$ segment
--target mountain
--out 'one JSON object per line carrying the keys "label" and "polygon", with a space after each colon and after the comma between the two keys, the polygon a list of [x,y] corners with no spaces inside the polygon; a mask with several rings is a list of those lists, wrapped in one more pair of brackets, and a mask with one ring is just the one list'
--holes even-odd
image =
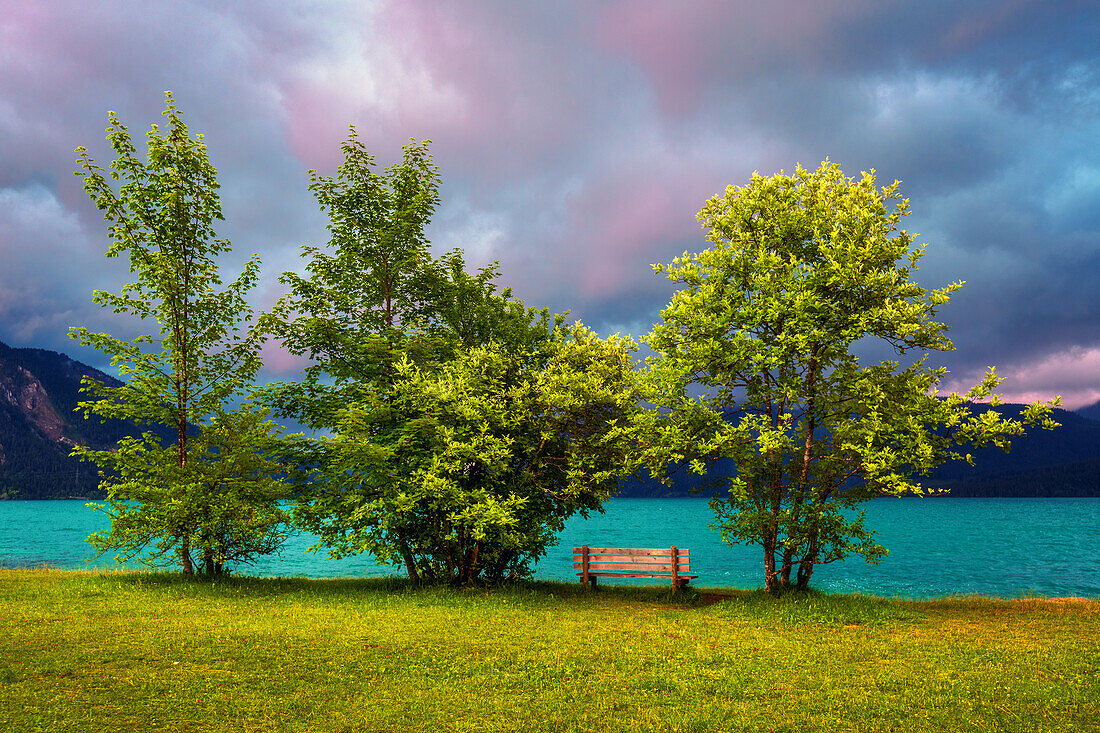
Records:
{"label": "mountain", "polygon": [[[973,451],[974,466],[960,460],[945,464],[920,481],[924,486],[948,489],[953,497],[1007,497],[1100,496],[1100,422],[1070,411],[1055,409],[1052,418],[1062,426],[1053,430],[1032,429],[1014,441],[1008,454],[994,447]],[[621,482],[620,496],[633,497],[708,496],[722,493],[714,490],[698,493],[698,488],[705,488],[706,478],[689,473],[686,468],[673,477],[672,486],[665,486],[655,479],[634,477]],[[1004,404],[994,408],[979,405],[979,413],[993,408],[1005,416],[1018,416],[1024,405]],[[717,465],[714,476],[732,475],[732,465]]]}
{"label": "mountain", "polygon": [[941,482],[938,487],[949,490],[951,497],[1100,497],[1100,458],[1078,462],[1048,466],[1026,470],[1020,470],[972,478]]}
{"label": "mountain", "polygon": [[58,352],[29,348],[12,348],[0,342],[0,498],[38,499],[76,496],[99,497],[97,467],[71,458],[68,453],[77,445],[87,445],[97,449],[113,447],[121,437],[137,433],[135,428],[117,420],[84,419],[75,409],[80,398],[80,380],[85,376],[116,385],[122,382]]}
{"label": "mountain", "polygon": [[[0,498],[40,499],[76,496],[99,497],[96,467],[68,457],[75,445],[87,445],[99,449],[112,448],[121,437],[137,433],[137,429],[120,421],[85,420],[75,409],[80,397],[80,379],[85,376],[117,385],[120,381],[58,352],[31,348],[12,348],[0,342]],[[1054,419],[1062,425],[1053,431],[1033,430],[1015,442],[1007,455],[993,447],[974,452],[975,466],[960,461],[944,465],[922,481],[925,485],[950,489],[953,496],[1100,496],[1100,422],[1086,416],[1100,410],[1100,403],[1076,412],[1054,410]],[[721,494],[721,489],[706,490],[707,480],[732,474],[732,464],[719,462],[709,477],[700,477],[684,469],[674,474],[672,487],[650,478],[630,478],[621,482],[620,497],[696,496]],[[1008,404],[994,408],[1006,415],[1017,415],[1023,406]]]}
{"label": "mountain", "polygon": [[649,476],[648,472],[643,469],[638,475],[622,479],[617,497],[629,498],[719,497],[725,494],[721,479],[732,475],[736,472],[731,460],[721,459],[711,466],[707,475],[699,475],[691,472],[686,465],[672,474],[672,484],[667,486],[658,480]]}
{"label": "mountain", "polygon": [[[1053,430],[1029,429],[1025,436],[1013,440],[1010,451],[1006,453],[995,447],[988,447],[973,452],[974,466],[961,461],[944,464],[929,477],[929,482],[961,480],[973,481],[1042,468],[1082,462],[1100,458],[1100,422],[1083,417],[1077,413],[1056,408],[1052,413],[1053,419],[1061,425]],[[1024,405],[1005,404],[994,408],[985,405],[978,406],[981,413],[993,409],[1007,417],[1018,417]]]}
{"label": "mountain", "polygon": [[[974,452],[974,466],[970,467],[961,461],[944,465],[931,476],[927,483],[950,491],[951,496],[964,497],[1100,497],[1100,423],[1080,411],[1059,410],[1053,410],[1053,418],[1062,426],[1051,431],[1033,430],[1013,442],[1011,451],[1007,454],[993,447]],[[1003,414],[1018,415],[1021,405],[1003,405],[997,408]]]}
{"label": "mountain", "polygon": [[1100,420],[1100,401],[1092,404],[1078,409],[1075,412],[1079,415],[1086,418],[1094,420]]}

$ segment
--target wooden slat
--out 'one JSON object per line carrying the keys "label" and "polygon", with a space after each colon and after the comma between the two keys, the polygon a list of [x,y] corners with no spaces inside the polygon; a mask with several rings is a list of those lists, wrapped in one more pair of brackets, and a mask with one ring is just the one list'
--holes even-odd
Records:
{"label": "wooden slat", "polygon": [[650,548],[589,548],[589,554],[613,555],[652,556],[661,557],[668,557],[672,554],[670,549]]}
{"label": "wooden slat", "polygon": [[[589,561],[609,562],[632,561],[637,562],[660,563],[668,564],[672,559],[668,556],[619,555],[611,555],[595,554],[589,553]],[[574,556],[574,561],[580,561],[583,556],[579,554]],[[688,558],[682,556],[678,559],[682,562],[686,562]]]}
{"label": "wooden slat", "polygon": [[[593,568],[598,566],[606,570],[613,570],[616,568],[636,568],[639,570],[672,570],[672,565],[668,562],[664,562],[660,565],[653,565],[652,562],[593,562],[589,561],[588,567]],[[683,570],[691,570],[691,566],[685,562],[676,562],[676,568]],[[573,567],[577,569],[584,567],[583,562],[574,562]]]}
{"label": "wooden slat", "polygon": [[[595,563],[589,563],[589,571],[620,570],[634,570],[648,572],[661,572],[672,573],[670,564],[658,565],[635,563],[617,563],[613,564]],[[686,571],[690,571],[690,567],[686,564],[678,564],[678,570],[682,572]],[[583,569],[583,563],[574,563],[574,569]]]}
{"label": "wooden slat", "polygon": [[[661,562],[660,566],[652,562],[597,562],[591,559],[588,563],[588,567],[593,568],[597,566],[604,570],[613,570],[616,568],[628,568],[640,570],[672,570],[672,565],[667,562]],[[691,570],[691,566],[685,562],[676,562],[676,566],[681,570]],[[574,562],[573,567],[579,569],[584,566],[583,562]]]}
{"label": "wooden slat", "polygon": [[574,548],[574,566],[583,583],[591,583],[594,587],[598,577],[645,578],[671,581],[678,589],[699,575],[690,574],[689,550],[674,547],[666,548],[595,548],[584,546]]}
{"label": "wooden slat", "polygon": [[[658,578],[667,579],[671,577],[671,574],[658,575],[650,573],[628,573],[606,572],[589,572],[590,575],[601,577],[631,577]],[[682,579],[693,579],[699,577],[699,575],[681,574],[678,576]],[[582,573],[577,573],[578,577]]]}
{"label": "wooden slat", "polygon": [[[670,567],[673,561],[669,558],[665,558],[660,562],[655,562],[648,560],[627,558],[610,560],[601,558],[587,558],[590,564],[598,563],[603,564],[636,564],[647,567]],[[686,566],[690,564],[688,558],[678,558],[676,562],[677,566]],[[579,558],[575,558],[573,563],[578,564],[583,561]]]}
{"label": "wooden slat", "polygon": [[[594,548],[590,547],[588,550],[590,555],[601,554],[615,554],[636,555],[663,556],[667,557],[671,556],[671,548],[660,549],[648,548]],[[689,555],[689,549],[678,549],[678,555]],[[581,554],[584,550],[578,546],[572,550],[574,554]]]}

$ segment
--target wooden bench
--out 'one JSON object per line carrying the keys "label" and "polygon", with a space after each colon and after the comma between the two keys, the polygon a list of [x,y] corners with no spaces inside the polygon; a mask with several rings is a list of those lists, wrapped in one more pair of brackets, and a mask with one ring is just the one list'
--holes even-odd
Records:
{"label": "wooden bench", "polygon": [[670,581],[678,591],[686,586],[690,580],[699,577],[690,573],[689,550],[675,547],[664,549],[632,548],[591,548],[586,545],[573,549],[573,564],[581,583],[596,587],[598,577],[616,577],[655,578]]}

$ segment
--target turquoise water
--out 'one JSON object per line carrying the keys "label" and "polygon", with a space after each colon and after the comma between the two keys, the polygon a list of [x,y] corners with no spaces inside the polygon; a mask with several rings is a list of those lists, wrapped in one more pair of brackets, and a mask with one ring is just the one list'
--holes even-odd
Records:
{"label": "turquoise water", "polygon": [[[916,598],[963,594],[1015,597],[1028,595],[1100,597],[1100,499],[882,499],[865,504],[868,525],[880,531],[879,539],[892,553],[875,567],[857,558],[817,568],[812,585],[821,590]],[[537,566],[536,578],[575,581],[570,548],[581,545],[690,548],[692,572],[700,575],[695,586],[753,588],[762,586],[762,556],[758,547],[726,546],[709,526],[713,519],[708,503],[700,499],[616,499],[608,503],[606,513],[570,520],[559,543]],[[0,501],[0,567],[48,566],[71,569],[114,566],[110,557],[93,560],[86,536],[107,526],[106,518],[79,501]],[[398,568],[377,566],[369,556],[337,560],[306,551],[315,542],[310,536],[293,537],[279,556],[265,558],[237,572],[269,576],[356,577],[401,574]]]}

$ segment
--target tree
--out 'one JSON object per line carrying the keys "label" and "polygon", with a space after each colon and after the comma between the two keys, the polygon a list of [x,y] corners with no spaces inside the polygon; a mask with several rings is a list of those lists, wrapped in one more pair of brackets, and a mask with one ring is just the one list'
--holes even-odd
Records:
{"label": "tree", "polygon": [[272,386],[267,393],[281,414],[331,434],[316,440],[300,460],[315,470],[313,488],[299,502],[296,517],[338,557],[367,551],[383,562],[403,565],[413,580],[443,580],[463,584],[523,575],[553,541],[566,516],[595,509],[614,491],[623,451],[611,438],[610,419],[632,410],[630,342],[616,338],[605,340],[513,299],[509,290],[497,291],[495,264],[470,275],[458,250],[433,259],[423,232],[438,201],[438,177],[424,143],[407,145],[402,162],[379,174],[352,129],[337,176],[330,179],[311,172],[313,190],[330,217],[331,253],[306,247],[308,277],[285,274],[290,292],[264,320],[289,350],[314,360],[301,383]]}
{"label": "tree", "polygon": [[[415,317],[421,304],[414,279],[429,256],[425,229],[438,203],[438,173],[430,158],[427,142],[410,142],[403,150],[403,160],[378,175],[374,158],[366,150],[353,125],[349,127],[349,137],[340,145],[345,159],[331,178],[309,170],[310,187],[323,211],[329,214],[330,252],[315,246],[303,246],[307,277],[287,271],[279,280],[290,290],[261,321],[263,329],[277,337],[289,352],[312,360],[300,382],[268,385],[263,394],[279,416],[293,418],[313,430],[334,431],[340,424],[342,407],[369,399],[393,399],[393,365],[407,345],[402,325]],[[300,465],[316,468],[319,485],[325,485],[325,475],[338,484],[337,467],[346,456],[323,438],[300,448]],[[395,540],[402,557],[410,558],[406,541],[398,528]],[[308,501],[300,511],[307,526],[316,526],[316,512],[307,512]]]}
{"label": "tree", "polygon": [[[136,559],[153,566],[182,565],[186,575],[193,572],[192,552],[198,555],[199,572],[209,576],[221,575],[230,565],[253,562],[256,557],[277,552],[290,534],[290,515],[279,503],[291,495],[291,487],[283,476],[287,469],[280,459],[283,449],[279,441],[279,428],[265,416],[267,411],[247,405],[234,411],[220,411],[188,437],[183,464],[178,461],[178,445],[162,445],[160,436],[147,432],[138,437],[121,439],[116,450],[97,451],[79,447],[75,453],[99,465],[110,505],[100,505],[111,517],[110,530],[96,533],[89,538],[99,554],[117,549],[120,561]],[[89,412],[94,412],[99,403],[84,403]]]}
{"label": "tree", "polygon": [[[236,280],[223,288],[215,258],[231,249],[228,241],[216,239],[213,223],[222,218],[217,179],[201,135],[192,138],[171,95],[166,93],[166,130],[154,124],[147,137],[148,153],[142,163],[127,129],[112,111],[106,136],[118,157],[104,172],[83,147],[77,149],[83,186],[110,223],[108,258],[126,255],[136,279],[116,294],[96,290],[93,301],[114,311],[157,320],[160,336],[144,335],[129,341],[83,328],[72,328],[72,337],[109,355],[127,384],[110,385],[85,377],[83,390],[92,398],[80,404],[86,414],[172,428],[176,441],[168,446],[153,430],[119,441],[117,452],[78,447],[73,454],[99,465],[108,503],[99,507],[111,516],[111,529],[90,538],[100,553],[119,548],[124,559],[139,557],[152,564],[179,564],[186,575],[193,575],[196,553],[203,573],[220,574],[227,562],[240,562],[278,548],[285,536],[287,515],[276,503],[287,491],[273,452],[279,432],[258,408],[230,407],[244,396],[260,365],[260,336],[241,328],[253,315],[244,295],[256,284],[260,260],[254,254]],[[116,193],[112,181],[122,181]]]}
{"label": "tree", "polygon": [[312,495],[304,513],[307,528],[320,535],[336,557],[368,551],[383,562],[402,562],[413,579],[464,584],[527,576],[572,514],[601,510],[601,504],[618,490],[617,479],[624,473],[628,454],[612,434],[616,421],[634,410],[632,344],[619,338],[601,339],[579,324],[544,330],[542,341],[529,349],[491,341],[458,351],[448,360],[417,365],[405,360],[396,363],[393,398],[366,400],[348,405],[333,437],[325,441],[332,457],[320,491]]}
{"label": "tree", "polygon": [[[928,292],[912,279],[924,251],[898,223],[910,211],[897,182],[878,190],[873,171],[858,180],[846,178],[837,165],[825,161],[814,173],[798,167],[794,175],[754,176],[746,187],[731,186],[707,202],[698,215],[712,248],[654,268],[682,286],[647,339],[655,353],[645,378],[655,410],[639,414],[635,426],[645,463],[657,476],[669,465],[704,473],[708,464],[724,456],[737,466],[725,497],[712,502],[724,541],[762,546],[766,591],[776,595],[791,587],[806,589],[816,566],[855,554],[875,563],[888,551],[876,542],[857,505],[876,496],[924,493],[915,479],[946,460],[968,459],[967,446],[997,445],[1005,450],[1026,425],[1056,426],[1049,413],[1056,401],[1029,405],[1018,420],[972,410],[972,402],[991,398],[1000,380],[993,369],[965,395],[938,396],[938,387],[947,372],[927,365],[928,352],[954,349],[936,312],[963,283]],[[877,343],[889,346],[908,363],[884,361],[862,365],[855,352]]]}
{"label": "tree", "polygon": [[323,211],[329,213],[330,252],[315,246],[303,246],[307,277],[288,271],[279,279],[290,291],[261,321],[265,330],[276,336],[291,353],[311,359],[301,383],[271,386],[265,393],[280,415],[295,418],[312,429],[330,429],[336,425],[338,407],[383,387],[392,377],[392,365],[405,346],[404,323],[415,321],[423,305],[420,286],[416,280],[430,256],[424,231],[438,203],[438,173],[430,158],[427,142],[410,142],[403,150],[403,160],[380,174],[374,172],[375,162],[351,125],[349,137],[341,146],[345,157],[335,176],[327,177],[310,170],[310,187]]}

